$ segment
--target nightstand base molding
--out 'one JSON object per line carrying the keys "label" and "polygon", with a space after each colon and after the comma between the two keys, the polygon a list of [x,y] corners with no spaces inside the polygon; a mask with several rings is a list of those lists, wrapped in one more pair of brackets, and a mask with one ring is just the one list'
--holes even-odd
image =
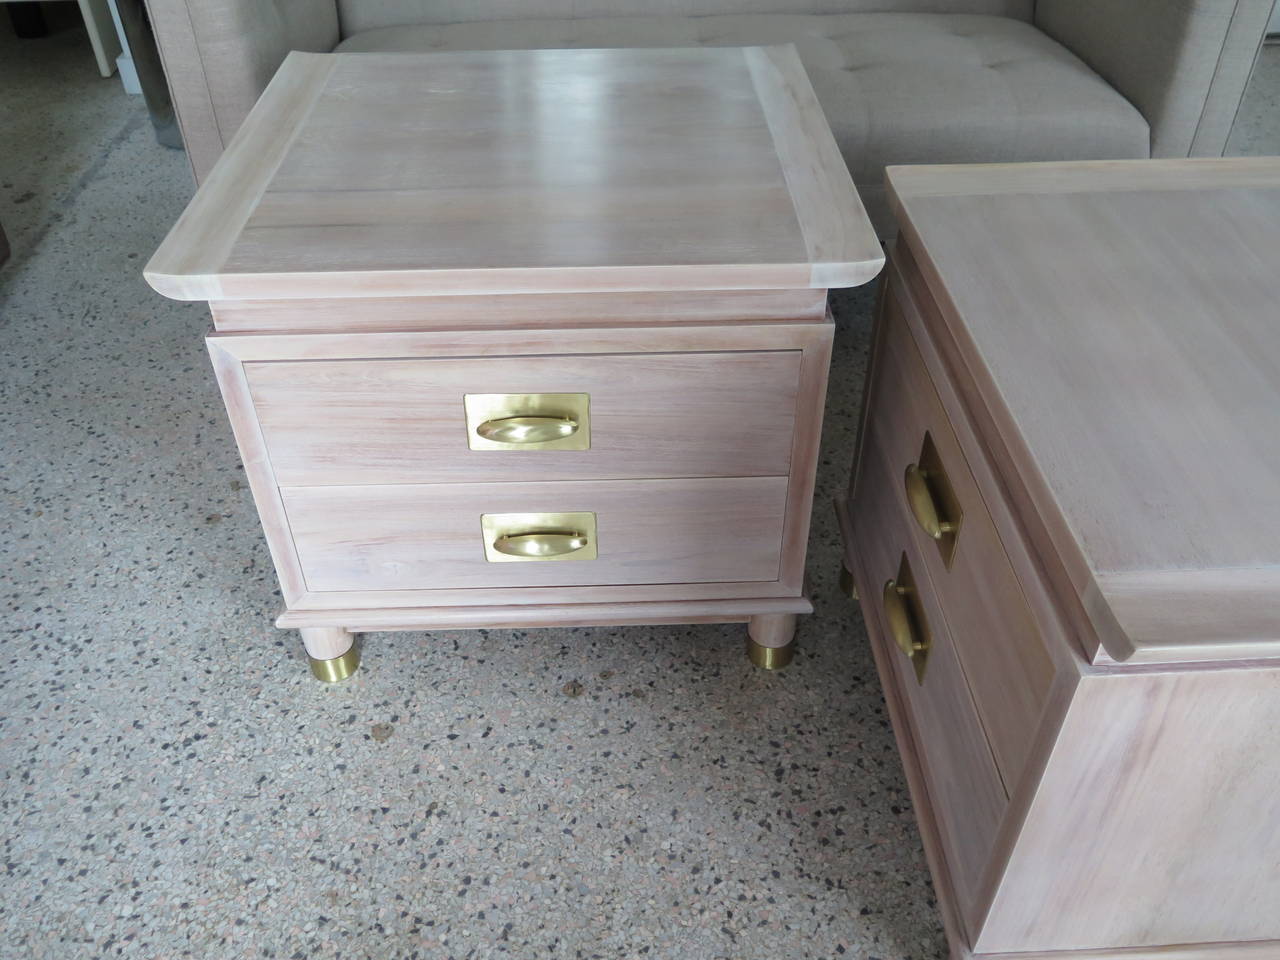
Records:
{"label": "nightstand base molding", "polygon": [[470,629],[516,629],[542,627],[604,626],[747,622],[753,617],[768,614],[807,614],[813,611],[812,603],[804,597],[675,602],[655,601],[589,604],[530,604],[495,606],[314,610],[286,610],[276,619],[276,626],[283,629],[338,628],[354,633]]}

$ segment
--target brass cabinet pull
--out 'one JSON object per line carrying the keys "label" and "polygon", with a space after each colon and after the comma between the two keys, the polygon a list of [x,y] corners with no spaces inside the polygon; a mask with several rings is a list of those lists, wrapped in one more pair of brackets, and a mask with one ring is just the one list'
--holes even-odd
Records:
{"label": "brass cabinet pull", "polygon": [[919,526],[933,539],[940,540],[947,534],[955,532],[955,524],[941,518],[928,483],[928,473],[917,464],[913,463],[907,467],[905,475],[905,485],[908,502],[912,512]]}
{"label": "brass cabinet pull", "polygon": [[468,448],[477,451],[523,451],[531,454],[554,451],[583,451],[591,449],[590,396],[586,393],[531,393],[527,394],[467,394],[463,397]]}
{"label": "brass cabinet pull", "polygon": [[590,544],[589,538],[581,533],[565,531],[542,531],[542,532],[510,534],[499,538],[493,542],[493,548],[504,555],[531,559],[540,558],[550,559],[560,557],[586,549]]}
{"label": "brass cabinet pull", "polygon": [[566,417],[532,416],[515,416],[499,419],[486,420],[476,428],[476,433],[481,437],[492,442],[508,444],[532,444],[545,443],[570,437],[578,431],[579,425],[576,420]]}
{"label": "brass cabinet pull", "polygon": [[947,568],[951,566],[963,517],[963,511],[949,479],[943,467],[940,456],[930,434],[926,431],[918,461],[907,466],[904,477],[905,493],[909,508],[919,526],[935,543]]}
{"label": "brass cabinet pull", "polygon": [[593,512],[561,512],[557,513],[530,513],[484,514],[480,517],[485,557],[488,562],[590,561],[598,558],[597,516]]}
{"label": "brass cabinet pull", "polygon": [[923,682],[926,664],[932,645],[932,637],[919,602],[919,598],[905,553],[901,560],[897,577],[886,582],[883,592],[883,607],[891,638],[900,651],[911,660],[919,683]]}

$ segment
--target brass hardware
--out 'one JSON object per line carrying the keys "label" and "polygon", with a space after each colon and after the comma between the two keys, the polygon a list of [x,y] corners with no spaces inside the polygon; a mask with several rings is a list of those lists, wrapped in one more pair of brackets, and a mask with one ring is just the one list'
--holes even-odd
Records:
{"label": "brass hardware", "polygon": [[520,416],[484,421],[475,431],[481,438],[497,443],[512,445],[542,444],[569,437],[578,431],[578,423],[570,418]]}
{"label": "brass hardware", "polygon": [[842,563],[841,570],[839,576],[839,587],[842,592],[851,599],[856,601],[859,599],[855,582],[851,571],[847,565]]}
{"label": "brass hardware", "polygon": [[590,448],[589,395],[585,393],[540,393],[536,394],[464,394],[464,406],[469,447],[476,451],[501,450],[543,451],[548,450],[586,450]]}
{"label": "brass hardware", "polygon": [[308,657],[311,670],[316,679],[326,683],[336,683],[347,679],[355,673],[359,666],[360,660],[359,639],[354,637],[351,647],[341,655],[335,658],[327,659],[319,659]]}
{"label": "brass hardware", "polygon": [[593,560],[597,558],[596,514],[591,512],[535,513],[485,514],[481,516],[485,556],[489,562],[511,562]]}
{"label": "brass hardware", "polygon": [[787,666],[792,661],[796,645],[795,640],[781,647],[767,647],[757,643],[753,638],[747,637],[747,653],[751,663],[760,668],[768,670],[779,670]]}
{"label": "brass hardware", "polygon": [[963,517],[963,512],[942,464],[931,435],[926,431],[918,463],[911,464],[906,468],[904,482],[907,501],[912,513],[921,529],[934,540],[947,568],[951,566]]}
{"label": "brass hardware", "polygon": [[586,548],[590,542],[587,538],[575,532],[541,532],[539,533],[514,534],[501,537],[494,542],[494,549],[508,556],[526,559],[549,559],[563,556]]}
{"label": "brass hardware", "polygon": [[923,683],[928,658],[932,645],[931,633],[920,605],[918,594],[905,552],[902,556],[896,578],[886,582],[883,593],[884,612],[892,640],[901,652],[910,659],[914,668],[918,683]]}

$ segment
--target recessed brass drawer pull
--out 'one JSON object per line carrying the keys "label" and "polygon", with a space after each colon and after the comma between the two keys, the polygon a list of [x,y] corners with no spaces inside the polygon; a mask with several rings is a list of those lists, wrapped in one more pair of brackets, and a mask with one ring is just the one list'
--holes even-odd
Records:
{"label": "recessed brass drawer pull", "polygon": [[585,393],[536,393],[532,394],[465,394],[464,399],[468,446],[477,451],[523,450],[531,452],[581,450],[590,450],[590,396]]}
{"label": "recessed brass drawer pull", "polygon": [[919,602],[919,598],[905,553],[901,560],[897,577],[886,582],[883,592],[883,606],[891,638],[900,651],[911,660],[919,683],[923,682],[925,670],[932,643],[931,634]]}
{"label": "recessed brass drawer pull", "polygon": [[587,548],[591,542],[586,536],[577,532],[561,531],[547,531],[534,533],[512,534],[498,538],[493,545],[495,550],[507,556],[531,559],[550,559],[566,555]]}
{"label": "recessed brass drawer pull", "polygon": [[914,463],[907,467],[905,477],[906,494],[913,514],[920,527],[935,540],[941,540],[946,533],[953,533],[955,529],[954,523],[940,518],[927,479],[927,472]]}
{"label": "recessed brass drawer pull", "polygon": [[518,416],[484,421],[475,430],[480,437],[495,443],[518,444],[539,444],[570,437],[578,431],[579,425],[577,421],[569,417]]}
{"label": "recessed brass drawer pull", "polygon": [[911,511],[920,528],[936,542],[946,567],[950,568],[963,515],[930,434],[926,431],[919,460],[906,468],[904,480],[906,498]]}
{"label": "recessed brass drawer pull", "polygon": [[482,533],[486,559],[491,562],[530,562],[592,560],[597,558],[596,514],[591,512],[533,513],[485,514],[481,516]]}

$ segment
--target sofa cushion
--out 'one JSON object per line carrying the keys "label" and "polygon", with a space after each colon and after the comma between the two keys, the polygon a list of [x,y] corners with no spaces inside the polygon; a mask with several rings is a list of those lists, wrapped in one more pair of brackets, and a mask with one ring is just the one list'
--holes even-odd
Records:
{"label": "sofa cushion", "polygon": [[695,17],[734,14],[844,14],[869,11],[892,12],[976,13],[1018,17],[1030,22],[1034,6],[1033,0],[336,0],[344,36],[375,28],[428,23],[440,24],[470,21],[669,16]]}
{"label": "sofa cushion", "polygon": [[437,51],[479,49],[733,45],[795,43],[866,205],[882,237],[892,234],[892,222],[882,192],[883,169],[887,164],[1125,158],[1149,156],[1149,127],[1140,113],[1064,47],[1023,21],[983,15],[877,13],[830,15],[777,15],[515,20],[410,26],[372,30],[353,35],[337,46],[340,51]]}

